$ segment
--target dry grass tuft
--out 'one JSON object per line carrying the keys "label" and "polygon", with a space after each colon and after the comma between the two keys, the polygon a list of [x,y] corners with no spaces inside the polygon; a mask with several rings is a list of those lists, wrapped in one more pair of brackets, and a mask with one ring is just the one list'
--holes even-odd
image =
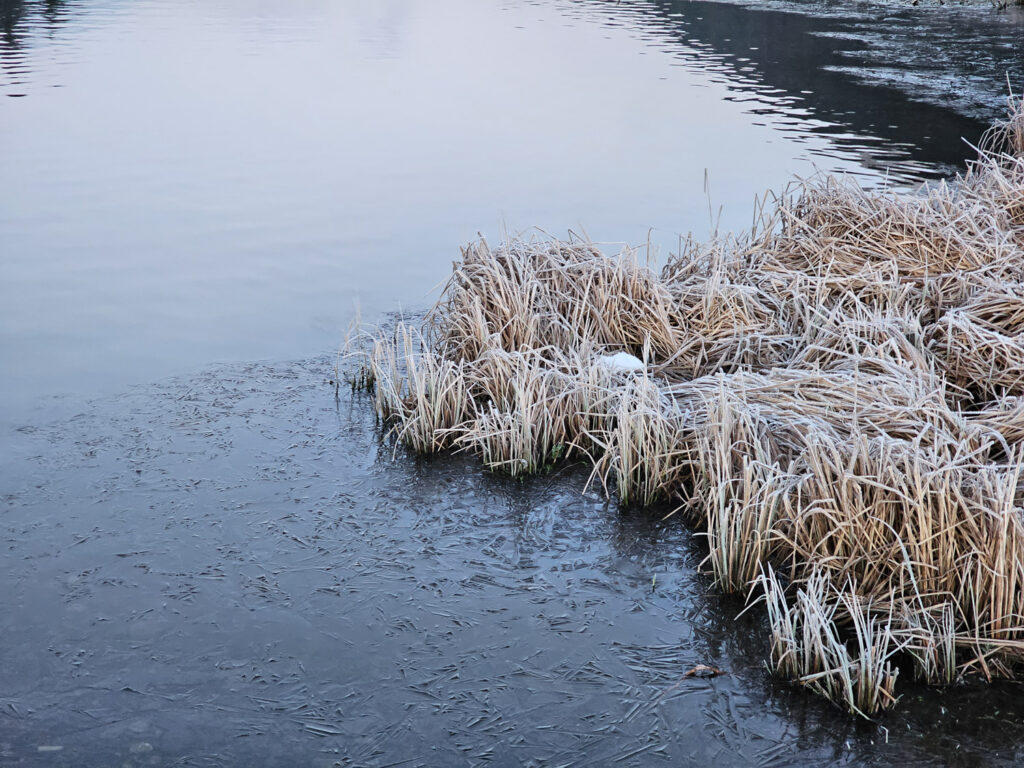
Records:
{"label": "dry grass tuft", "polygon": [[1024,284],[1006,282],[979,289],[959,306],[948,311],[926,331],[934,352],[941,359],[948,379],[963,388],[994,397],[1024,393]]}
{"label": "dry grass tuft", "polygon": [[[965,674],[1016,676],[1024,657],[1024,109],[1017,105],[1009,121],[987,137],[977,160],[959,181],[910,196],[870,193],[834,179],[806,182],[759,211],[759,226],[747,236],[686,245],[658,272],[643,250],[628,249],[611,258],[583,239],[516,238],[495,249],[482,240],[465,247],[440,300],[422,326],[367,333],[353,386],[372,390],[378,415],[414,451],[474,451],[489,468],[514,475],[542,471],[568,456],[592,462],[595,480],[625,503],[670,502],[707,535],[707,565],[720,587],[764,602],[771,628],[771,668],[857,714],[870,715],[896,704],[897,656],[908,660],[921,680],[944,685]],[[601,358],[623,352],[642,360],[641,370],[620,371]]]}
{"label": "dry grass tuft", "polygon": [[846,708],[849,712],[865,716],[891,706],[897,701],[894,691],[898,672],[890,660],[902,647],[893,632],[891,618],[870,609],[851,582],[839,589],[824,571],[813,570],[791,601],[775,575],[766,570],[759,578],[771,628],[771,667],[776,674],[804,685]]}

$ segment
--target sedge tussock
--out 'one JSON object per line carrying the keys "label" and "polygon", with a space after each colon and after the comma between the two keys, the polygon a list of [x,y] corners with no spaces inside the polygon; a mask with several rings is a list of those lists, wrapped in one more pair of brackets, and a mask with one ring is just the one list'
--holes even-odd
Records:
{"label": "sedge tussock", "polygon": [[771,669],[777,674],[805,686],[842,706],[852,713],[866,716],[891,707],[896,703],[895,687],[898,671],[891,659],[903,646],[894,634],[890,619],[872,611],[853,585],[848,583],[839,588],[824,572],[815,569],[790,599],[772,571],[764,571],[759,577],[771,629]]}
{"label": "sedge tussock", "polygon": [[976,425],[981,432],[999,440],[1008,454],[1010,450],[1009,446],[1024,444],[1024,397],[1005,397],[995,401],[982,404],[975,410],[963,413],[965,418],[971,425]]}
{"label": "sedge tussock", "polygon": [[[614,256],[575,234],[563,242],[540,234],[517,236],[494,248],[482,239],[465,247],[439,300],[420,325],[364,332],[353,388],[370,390],[378,413],[400,441],[416,452],[470,450],[490,469],[514,475],[544,471],[566,457],[592,463],[592,477],[624,504],[670,503],[707,536],[706,566],[721,590],[744,593],[764,607],[770,628],[770,669],[857,714],[869,716],[897,704],[897,664],[902,658],[926,682],[946,685],[965,675],[1016,677],[1024,667],[1024,107],[1016,103],[1010,119],[986,138],[978,158],[958,180],[909,195],[869,192],[833,177],[808,180],[761,204],[753,231],[704,243],[689,240],[659,270],[647,250],[626,248]],[[626,358],[629,371],[606,362]]]}
{"label": "sedge tussock", "polygon": [[467,368],[463,363],[438,356],[430,352],[420,331],[403,323],[399,323],[391,334],[379,334],[373,338],[356,374],[355,382],[370,382],[374,395],[374,403],[378,416],[391,427],[399,440],[416,452],[432,453],[452,446],[462,426],[472,418],[468,388]]}
{"label": "sedge tussock", "polygon": [[1003,283],[978,291],[961,305],[946,312],[927,332],[933,353],[941,358],[948,378],[963,387],[976,390],[981,394],[991,396],[1024,394],[1024,286],[1019,283]]}
{"label": "sedge tussock", "polygon": [[905,610],[893,634],[902,638],[908,653],[913,658],[915,678],[928,683],[938,685],[949,685],[955,681],[957,673],[956,632],[956,619],[952,603],[947,602],[935,605],[932,610]]}
{"label": "sedge tussock", "polygon": [[685,442],[690,414],[665,395],[653,380],[646,378],[635,378],[626,383],[610,420],[615,426],[610,432],[605,471],[613,473],[621,502],[648,505],[671,498],[685,480],[690,471],[687,447]]}
{"label": "sedge tussock", "polygon": [[735,592],[746,591],[770,559],[775,541],[774,531],[779,521],[793,513],[791,495],[799,485],[791,473],[781,467],[768,424],[751,409],[738,407],[723,386],[719,400],[707,402],[706,423],[696,439],[699,473],[694,483],[694,495],[705,514],[710,551],[707,560],[718,585],[726,591]]}

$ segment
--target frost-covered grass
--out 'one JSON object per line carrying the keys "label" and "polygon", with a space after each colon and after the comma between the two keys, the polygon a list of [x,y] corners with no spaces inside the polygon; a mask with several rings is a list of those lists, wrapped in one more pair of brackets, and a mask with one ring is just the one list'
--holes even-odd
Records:
{"label": "frost-covered grass", "polygon": [[[770,666],[781,676],[798,682],[865,716],[896,703],[897,657],[911,661],[919,678],[942,685],[961,675],[1014,676],[1024,659],[1024,108],[989,135],[977,160],[957,182],[911,196],[866,192],[832,177],[806,182],[759,211],[759,225],[747,235],[687,245],[658,272],[641,249],[608,256],[583,239],[516,238],[494,249],[481,240],[466,247],[440,300],[421,327],[365,332],[356,384],[373,390],[378,414],[415,451],[470,450],[492,468],[514,474],[539,471],[568,456],[593,463],[593,480],[626,503],[669,503],[708,535],[708,568],[722,588],[764,601],[772,631]],[[601,363],[603,357],[629,354],[645,362],[641,371]]]}

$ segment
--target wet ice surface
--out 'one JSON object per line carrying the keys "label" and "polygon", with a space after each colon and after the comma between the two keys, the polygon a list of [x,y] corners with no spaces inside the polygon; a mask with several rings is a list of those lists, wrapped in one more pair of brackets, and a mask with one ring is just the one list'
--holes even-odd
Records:
{"label": "wet ice surface", "polygon": [[[1024,758],[1024,713],[1017,686],[974,685],[943,692],[908,688],[900,710],[877,724],[852,722],[825,702],[771,682],[760,664],[766,648],[759,614],[736,619],[741,603],[715,594],[698,570],[703,544],[681,521],[618,508],[595,493],[580,494],[587,472],[570,468],[521,482],[486,473],[469,457],[414,458],[384,441],[364,398],[333,394],[331,359],[288,364],[223,367],[94,402],[73,418],[5,434],[0,485],[6,580],[0,603],[0,764],[7,765],[608,765],[697,764],[735,765],[852,764],[994,765]],[[713,679],[682,678],[699,662],[730,673]]]}

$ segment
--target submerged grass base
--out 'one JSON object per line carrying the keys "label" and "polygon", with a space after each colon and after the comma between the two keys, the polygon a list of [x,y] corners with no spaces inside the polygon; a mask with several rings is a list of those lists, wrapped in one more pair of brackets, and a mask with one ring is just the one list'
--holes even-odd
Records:
{"label": "submerged grass base", "polygon": [[[626,503],[675,502],[683,515],[706,530],[710,551],[706,562],[721,587],[764,602],[771,627],[771,668],[863,716],[895,705],[898,660],[909,660],[920,679],[942,685],[970,672],[990,678],[1018,674],[1024,658],[1024,111],[1019,104],[983,145],[978,158],[958,181],[911,196],[869,193],[832,178],[808,182],[760,212],[759,225],[747,236],[686,245],[659,273],[639,250],[606,257],[590,242],[515,239],[493,250],[483,240],[466,247],[440,300],[422,326],[366,333],[357,384],[373,391],[378,414],[416,451],[471,450],[489,467],[513,474],[535,472],[566,456],[592,461],[595,479]],[[641,372],[620,370],[600,358],[622,351],[644,360]]]}

